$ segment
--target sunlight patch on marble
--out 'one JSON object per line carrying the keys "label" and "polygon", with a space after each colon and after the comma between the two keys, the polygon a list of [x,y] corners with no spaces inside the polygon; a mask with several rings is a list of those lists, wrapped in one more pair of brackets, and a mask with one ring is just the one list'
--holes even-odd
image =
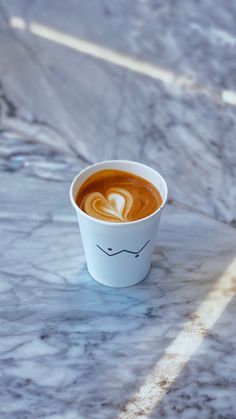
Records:
{"label": "sunlight patch on marble", "polygon": [[21,29],[22,30],[26,29],[26,24],[24,20],[22,18],[18,17],[12,17],[10,20],[10,25],[15,28],[17,29]]}
{"label": "sunlight patch on marble", "polygon": [[16,29],[23,30],[29,30],[32,34],[67,47],[82,53],[127,69],[160,81],[168,85],[172,85],[178,87],[187,89],[191,91],[211,98],[211,100],[218,102],[222,101],[236,107],[236,92],[223,90],[224,91],[213,91],[210,87],[199,84],[193,79],[185,75],[178,75],[171,71],[145,61],[134,58],[86,41],[79,38],[64,33],[34,22],[28,24],[20,17],[15,16],[10,19],[10,26]]}
{"label": "sunlight patch on marble", "polygon": [[168,348],[164,356],[160,359],[139,390],[125,406],[122,413],[120,414],[119,419],[125,419],[144,418],[148,418],[155,408],[160,402],[165,395],[184,367],[197,350],[205,337],[215,323],[220,317],[229,303],[236,294],[236,257],[208,294],[198,309],[192,314],[191,319]]}
{"label": "sunlight patch on marble", "polygon": [[234,106],[236,106],[236,92],[228,90],[224,90],[222,93],[222,100],[226,103],[230,104]]}
{"label": "sunlight patch on marble", "polygon": [[[197,86],[194,80],[185,75],[178,75],[171,71],[145,61],[137,59],[132,57],[83,40],[77,37],[72,36],[37,23],[38,22],[32,22],[28,24],[22,19],[18,17],[12,17],[10,20],[10,26],[17,29],[27,29],[33,34],[57,43],[83,53],[119,66],[161,81],[166,84],[172,84],[181,87],[193,88],[195,90],[205,90],[203,86]],[[209,94],[206,89],[205,93],[205,94]]]}

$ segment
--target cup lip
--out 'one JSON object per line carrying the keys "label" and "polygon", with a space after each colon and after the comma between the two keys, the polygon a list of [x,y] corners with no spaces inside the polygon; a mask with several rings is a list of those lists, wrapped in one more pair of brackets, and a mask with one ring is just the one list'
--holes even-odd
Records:
{"label": "cup lip", "polygon": [[[70,199],[72,204],[76,211],[89,220],[101,225],[108,226],[113,226],[117,228],[125,228],[126,226],[135,225],[145,221],[152,218],[159,212],[163,209],[166,204],[168,195],[168,189],[167,184],[164,178],[158,171],[147,165],[136,161],[128,160],[120,160],[107,160],[98,162],[88,166],[79,172],[74,178],[71,184],[70,189]],[[77,205],[73,196],[73,189],[74,185],[79,177],[85,172],[92,167],[97,168],[104,164],[110,164],[115,163],[124,163],[133,164],[145,167],[159,175],[163,183],[165,190],[165,199],[160,207],[156,211],[149,215],[143,218],[137,220],[120,223],[113,222],[101,220],[96,218],[89,215],[79,208],[79,206]],[[132,173],[132,168],[129,172]]]}

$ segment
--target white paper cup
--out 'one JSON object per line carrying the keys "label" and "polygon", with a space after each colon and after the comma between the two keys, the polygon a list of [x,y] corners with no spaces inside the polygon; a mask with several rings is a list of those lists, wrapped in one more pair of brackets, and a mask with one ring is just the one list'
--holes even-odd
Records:
{"label": "white paper cup", "polygon": [[[155,237],[157,232],[162,210],[166,202],[168,192],[166,183],[162,176],[155,170],[138,162],[118,160],[111,160],[98,163],[88,167],[79,173],[72,182],[70,190],[70,198],[77,215],[89,273],[95,280],[104,285],[112,287],[128,287],[136,284],[143,280],[147,275],[150,269]],[[161,195],[163,202],[160,208],[150,215],[140,220],[124,223],[115,223],[99,220],[88,215],[77,206],[75,200],[78,190],[87,178],[96,172],[105,169],[116,169],[130,172],[147,180],[157,187]]]}

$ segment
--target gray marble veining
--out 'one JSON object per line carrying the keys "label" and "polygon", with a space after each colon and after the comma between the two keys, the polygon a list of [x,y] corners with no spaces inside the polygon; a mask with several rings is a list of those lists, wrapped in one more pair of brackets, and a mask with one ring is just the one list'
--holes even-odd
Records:
{"label": "gray marble veining", "polygon": [[[155,63],[165,68],[171,69],[179,75],[185,74],[197,81],[215,88],[236,89],[235,67],[236,28],[235,26],[236,8],[234,1],[227,4],[222,0],[213,1],[209,0],[185,0],[177,5],[171,0],[163,1],[157,0],[139,1],[126,0],[114,1],[104,0],[100,2],[93,0],[87,2],[70,0],[66,2],[49,2],[45,0],[30,2],[22,0],[4,5],[7,16],[22,16],[27,22],[35,21],[97,44],[129,54]],[[221,64],[227,61],[227,65]]]}
{"label": "gray marble veining", "polygon": [[[124,158],[142,161],[158,169],[167,179],[170,189],[170,197],[207,213],[223,221],[235,222],[236,214],[235,209],[236,191],[235,186],[236,136],[235,107],[221,104],[199,94],[185,91],[173,86],[168,87],[158,82],[111,65],[77,53],[67,48],[39,39],[35,45],[35,38],[29,35],[30,48],[25,59],[26,50],[20,45],[24,52],[16,67],[14,50],[18,50],[19,43],[16,38],[6,60],[11,62],[11,71],[3,71],[1,88],[2,94],[3,119],[2,124],[4,130],[11,130],[24,135],[37,137],[40,141],[54,143],[53,149],[79,158],[88,163],[105,159]],[[41,50],[37,51],[38,42],[41,46]]]}
{"label": "gray marble veining", "polygon": [[[126,407],[166,352],[220,280],[227,282],[229,275],[227,269],[235,259],[236,251],[235,210],[236,108],[190,90],[170,86],[32,35],[26,31],[11,30],[8,19],[18,15],[27,22],[34,21],[119,51],[128,53],[192,77],[216,88],[235,88],[232,54],[235,34],[234,6],[210,2],[183,2],[178,10],[169,2],[107,2],[89,4],[81,2],[0,2],[0,14],[0,347],[0,419],[116,419],[126,411]],[[161,171],[167,179],[171,198],[164,214],[157,239],[150,276],[142,283],[129,289],[109,289],[98,284],[88,275],[78,227],[68,196],[69,185],[75,174],[89,163],[112,158],[126,158],[142,161]],[[236,351],[234,284],[230,289],[220,291],[214,298],[215,307],[220,307],[229,292],[231,297],[210,329],[205,333],[199,346],[149,416],[140,408],[138,417],[186,419],[201,418],[234,419],[236,415],[235,401]],[[207,62],[200,57],[209,49]]]}
{"label": "gray marble veining", "polygon": [[[163,354],[166,348],[181,330],[191,314],[195,310],[235,256],[236,237],[235,231],[205,216],[169,207],[163,220],[153,260],[153,268],[148,279],[136,287],[120,290],[111,289],[98,285],[88,276],[77,228],[72,215],[70,220],[37,222],[29,220],[2,220],[1,224],[4,247],[1,259],[1,362],[2,384],[4,391],[2,396],[1,417],[7,417],[8,412],[14,417],[20,417],[22,402],[28,418],[36,408],[38,417],[49,416],[54,411],[61,417],[72,411],[78,412],[78,417],[87,418],[115,417],[145,378],[149,371]],[[163,400],[159,411],[169,412],[176,403],[175,395],[177,391],[177,411],[184,411],[190,403],[195,409],[200,409],[208,388],[222,401],[217,404],[218,413],[225,415],[232,411],[234,396],[234,375],[230,373],[234,361],[235,335],[232,330],[225,331],[231,321],[233,307],[229,307],[202,345],[196,359],[191,360],[171,390],[171,399]],[[206,415],[214,403],[210,399],[205,408]],[[221,366],[221,355],[225,358],[223,371],[218,371]],[[231,349],[223,343],[229,336]],[[222,387],[229,389],[221,394],[216,392]],[[182,390],[186,397],[178,397]],[[200,390],[203,382],[206,390]],[[184,244],[180,240],[180,236],[184,237]]]}

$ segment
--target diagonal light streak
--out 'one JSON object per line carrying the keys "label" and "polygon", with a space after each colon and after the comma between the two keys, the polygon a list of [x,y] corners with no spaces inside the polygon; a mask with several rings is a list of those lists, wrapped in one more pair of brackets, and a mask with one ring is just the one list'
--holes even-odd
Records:
{"label": "diagonal light streak", "polygon": [[173,342],[167,349],[164,355],[157,363],[137,392],[125,406],[118,419],[125,419],[148,418],[154,409],[160,402],[180,373],[183,368],[198,349],[204,338],[215,323],[220,317],[236,293],[236,259],[234,259],[225,272],[213,287],[197,310],[193,314],[190,321],[186,325]]}
{"label": "diagonal light streak", "polygon": [[10,26],[16,29],[29,31],[33,34],[40,37],[67,47],[81,53],[110,63],[129,70],[163,82],[165,84],[187,89],[193,92],[209,97],[214,101],[227,103],[236,106],[236,92],[229,90],[218,91],[210,86],[203,85],[198,83],[193,79],[185,75],[179,75],[168,69],[163,68],[155,64],[142,60],[133,57],[98,45],[64,33],[41,24],[34,22],[27,23],[20,17],[15,16],[10,19]]}

